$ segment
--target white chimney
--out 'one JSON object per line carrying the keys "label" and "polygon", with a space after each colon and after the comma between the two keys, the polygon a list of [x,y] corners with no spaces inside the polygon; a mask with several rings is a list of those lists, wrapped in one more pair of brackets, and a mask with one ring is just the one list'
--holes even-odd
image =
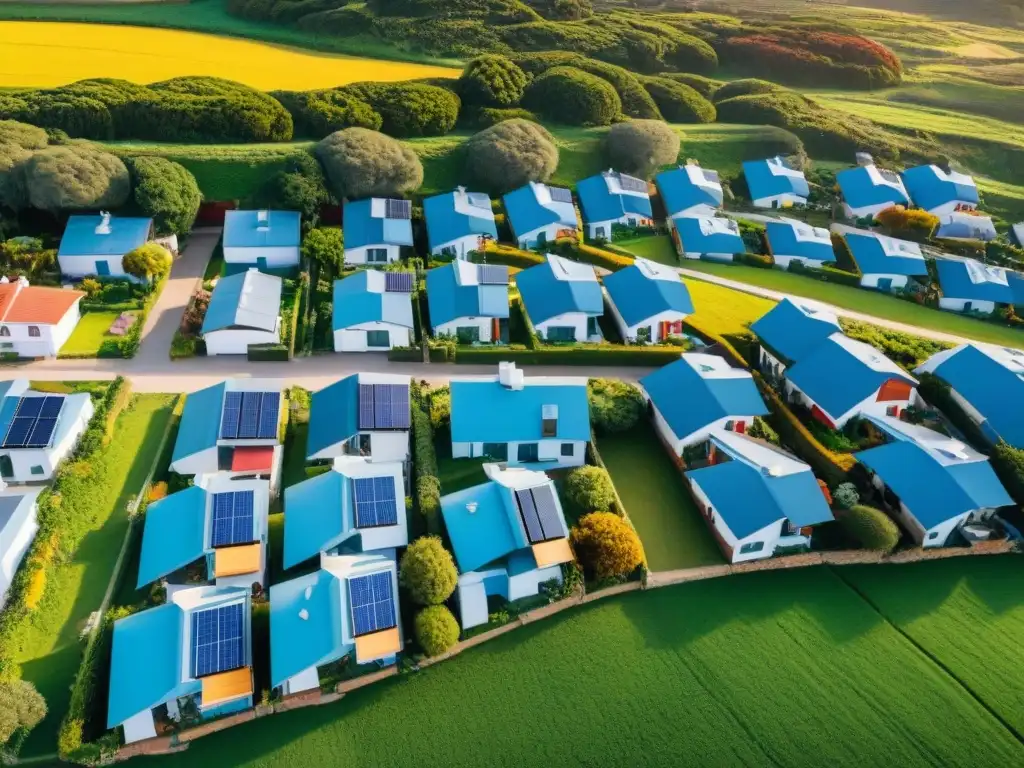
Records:
{"label": "white chimney", "polygon": [[95,229],[95,234],[100,235],[107,235],[111,234],[111,228],[110,226],[111,216],[110,212],[100,211],[100,222]]}
{"label": "white chimney", "polygon": [[512,362],[507,362],[503,361],[499,362],[498,373],[499,382],[502,386],[509,387],[510,385],[510,372],[515,368],[515,364]]}
{"label": "white chimney", "polygon": [[305,590],[304,591],[304,596],[307,601],[311,598],[313,590],[312,586],[307,586]]}
{"label": "white chimney", "polygon": [[525,383],[525,373],[520,369],[513,367],[510,373],[510,381],[509,385],[510,389],[518,391],[524,389]]}
{"label": "white chimney", "polygon": [[269,210],[259,210],[257,213],[258,230],[269,230]]}
{"label": "white chimney", "polygon": [[478,508],[478,503],[474,501],[466,504],[466,508],[469,514],[475,514]]}
{"label": "white chimney", "polygon": [[308,620],[309,616],[308,610],[304,608],[299,611],[299,618],[304,621]]}
{"label": "white chimney", "polygon": [[8,277],[6,275],[1,277],[0,278],[0,284],[7,284],[10,282]]}

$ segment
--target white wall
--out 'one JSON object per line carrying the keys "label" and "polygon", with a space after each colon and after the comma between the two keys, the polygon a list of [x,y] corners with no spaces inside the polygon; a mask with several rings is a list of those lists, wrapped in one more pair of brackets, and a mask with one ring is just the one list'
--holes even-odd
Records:
{"label": "white wall", "polygon": [[218,467],[218,452],[217,445],[174,461],[170,466],[171,471],[184,475],[193,475],[216,472]]}
{"label": "white wall", "polygon": [[458,328],[477,327],[479,330],[479,341],[489,343],[493,341],[492,336],[493,318],[487,317],[461,317],[434,327],[434,332],[435,336],[448,334],[456,338]]}
{"label": "white wall", "polygon": [[[966,311],[990,314],[994,312],[996,308],[996,303],[989,301],[954,299],[942,297],[939,301],[940,308],[950,311],[961,312],[966,312]],[[965,306],[968,302],[971,305],[969,310]]]}
{"label": "white wall", "polygon": [[305,691],[319,688],[319,677],[318,668],[314,666],[288,679],[282,685],[282,695],[293,695]]}
{"label": "white wall", "polygon": [[541,584],[555,578],[560,584],[562,580],[562,573],[560,565],[538,568],[509,577],[509,593],[508,597],[510,601],[537,595]]}
{"label": "white wall", "polygon": [[892,280],[891,288],[894,290],[905,288],[908,282],[908,278],[904,275],[884,274],[866,274],[861,277],[860,286],[868,288],[878,288],[878,283],[880,279],[888,278]]}
{"label": "white wall", "polygon": [[[396,262],[400,257],[400,246],[379,244],[380,245],[367,246],[359,248],[346,248],[344,252],[344,263],[347,265],[363,265],[367,264],[366,258],[368,249],[373,248],[373,249],[384,248],[387,250],[387,263]],[[379,262],[375,262],[369,266],[374,266],[379,264]]]}
{"label": "white wall", "polygon": [[688,446],[697,445],[706,441],[712,433],[725,431],[727,422],[744,421],[747,429],[751,426],[754,417],[745,415],[724,417],[716,420],[704,427],[686,436],[677,436],[655,406],[653,412],[653,419],[656,429],[673,449],[674,453],[678,456],[682,456],[683,449]]}
{"label": "white wall", "polygon": [[15,514],[18,519],[12,519],[8,524],[9,529],[4,529],[0,538],[0,609],[5,605],[8,590],[16,571],[38,530],[36,501],[34,497],[24,499]]}
{"label": "white wall", "polygon": [[256,265],[259,258],[266,258],[267,268],[279,268],[299,265],[299,245],[293,246],[263,247],[223,247],[225,262]]}
{"label": "white wall", "polygon": [[[560,466],[582,466],[585,462],[586,442],[554,439],[542,439],[535,441],[515,441],[507,443],[507,463],[511,466],[528,466],[532,463],[519,463],[518,458],[518,448],[521,443],[529,444],[538,443],[538,461],[556,464]],[[452,458],[475,458],[484,456],[484,443],[452,442]],[[561,447],[565,443],[573,444],[573,455],[561,456]]]}
{"label": "white wall", "polygon": [[[783,524],[782,520],[777,521],[741,539],[737,538],[725,522],[717,513],[707,496],[700,487],[698,482],[687,476],[691,487],[702,509],[711,509],[711,524],[724,542],[732,551],[731,563],[737,563],[747,561],[767,558],[772,556],[780,538]],[[745,545],[762,541],[763,546],[759,551],[740,554],[740,550]]]}
{"label": "white wall", "polygon": [[385,462],[403,462],[409,459],[410,451],[410,443],[409,430],[399,431],[376,431],[370,432],[371,454],[370,459],[372,463]]}
{"label": "white wall", "polygon": [[252,329],[230,329],[210,332],[203,335],[206,343],[207,356],[211,356],[227,354],[246,354],[248,346],[254,344],[280,344],[280,318],[278,318],[278,329],[274,332],[261,331]]}
{"label": "white wall", "polygon": [[466,259],[469,253],[479,249],[480,239],[480,235],[472,234],[446,242],[432,249],[431,254],[437,256],[443,256],[446,249],[451,249],[454,256],[460,259]]}
{"label": "white wall", "polygon": [[545,233],[547,243],[552,243],[557,237],[558,233],[564,229],[569,229],[558,223],[555,223],[520,234],[516,233],[518,248],[526,250],[535,247],[538,243],[538,237],[541,232]]}
{"label": "white wall", "polygon": [[152,710],[146,709],[130,718],[123,723],[124,737],[124,743],[129,744],[138,741],[156,737],[155,723]]}
{"label": "white wall", "polygon": [[334,348],[336,352],[350,352],[385,351],[385,347],[368,347],[366,331],[384,330],[389,332],[389,347],[411,346],[412,329],[383,322],[370,322],[344,329],[334,331]]}
{"label": "white wall", "polygon": [[776,268],[787,269],[792,261],[798,261],[808,267],[815,268],[819,268],[823,265],[823,261],[800,256],[781,256],[773,254],[773,258]]}
{"label": "white wall", "polygon": [[98,275],[97,262],[105,261],[109,268],[109,277],[126,277],[133,280],[138,280],[124,272],[121,261],[123,254],[107,256],[81,256],[65,255],[57,256],[62,274],[71,277],[84,277]]}
{"label": "white wall", "polygon": [[806,205],[808,199],[789,193],[779,195],[759,198],[752,201],[755,207],[766,208],[782,208],[791,205]]}
{"label": "white wall", "polygon": [[583,342],[588,341],[587,328],[588,322],[588,315],[578,312],[571,312],[556,316],[539,324],[534,323],[534,327],[540,337],[546,340],[547,336],[547,329],[550,327],[571,327],[575,328],[575,338],[577,342]]}
{"label": "white wall", "polygon": [[595,238],[599,236],[597,232],[597,228],[603,228],[603,235],[600,236],[610,241],[612,237],[612,229],[613,225],[617,224],[625,226],[653,226],[653,219],[635,214],[624,215],[615,219],[592,222],[587,222],[585,225],[587,233],[590,238]]}
{"label": "white wall", "polygon": [[654,344],[662,341],[660,323],[665,322],[675,322],[685,319],[685,314],[672,310],[667,310],[653,315],[643,322],[628,326],[609,295],[607,305],[611,310],[612,316],[621,335],[628,341],[635,342],[638,327],[650,327],[650,339],[649,344]]}
{"label": "white wall", "polygon": [[[0,351],[15,352],[22,357],[54,357],[73,331],[80,318],[80,302],[76,302],[57,324],[25,323],[2,323],[9,330],[10,336],[0,337]],[[29,336],[29,326],[37,327],[40,333],[38,337]],[[3,346],[10,343],[11,347]]]}
{"label": "white wall", "polygon": [[956,201],[954,200],[928,210],[928,212],[936,216],[941,216],[953,213],[965,209],[976,210],[977,206],[975,204],[964,201]]}
{"label": "white wall", "polygon": [[902,410],[909,405],[915,405],[920,401],[915,388],[911,387],[909,399],[903,400],[892,400],[878,401],[877,397],[880,389],[876,391],[846,412],[838,415],[832,414],[818,404],[786,378],[784,385],[787,394],[796,394],[799,400],[809,409],[816,406],[828,416],[835,418],[835,428],[840,429],[853,417],[866,415],[885,416],[888,408],[895,406]]}

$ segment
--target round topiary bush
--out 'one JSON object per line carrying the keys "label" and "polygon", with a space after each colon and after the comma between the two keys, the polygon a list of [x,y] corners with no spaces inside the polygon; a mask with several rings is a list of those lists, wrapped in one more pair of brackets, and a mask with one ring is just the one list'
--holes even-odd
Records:
{"label": "round topiary bush", "polygon": [[442,605],[432,605],[421,610],[414,619],[414,635],[418,643],[428,656],[436,656],[450,649],[458,641],[460,630],[457,622],[449,609]]}
{"label": "round topiary bush", "polygon": [[713,99],[716,104],[727,99],[739,96],[753,95],[776,92],[781,92],[789,90],[785,87],[769,81],[753,78],[730,81],[716,89],[713,95]]}
{"label": "round topiary bush", "polygon": [[376,83],[371,82],[346,85],[338,92],[349,94],[366,103],[382,118],[381,130],[394,137],[438,136],[449,132],[455,127],[461,106],[461,99],[451,90],[434,85],[416,82]]}
{"label": "round topiary bush", "polygon": [[123,161],[114,155],[87,147],[71,146],[50,146],[35,152],[18,166],[20,181],[28,202],[32,207],[53,212],[68,210],[118,208],[126,202],[131,188],[129,173]]}
{"label": "round topiary bush", "polygon": [[607,434],[626,431],[634,427],[644,413],[646,405],[642,395],[637,388],[628,383],[614,379],[590,379],[588,383],[588,396],[592,424],[599,433]]}
{"label": "round topiary bush", "polygon": [[658,168],[675,162],[679,155],[681,143],[679,134],[663,121],[657,120],[630,120],[612,126],[606,137],[606,152],[612,167],[624,172],[646,178]]}
{"label": "round topiary bush", "polygon": [[694,89],[684,83],[661,77],[649,77],[644,80],[644,86],[655,102],[666,121],[673,123],[708,123],[715,121],[716,113],[714,105]]}
{"label": "round topiary bush", "polygon": [[439,536],[425,536],[411,542],[401,560],[399,575],[400,584],[408,591],[413,601],[421,605],[439,605],[449,598],[457,585],[458,575],[450,552],[445,548]]}
{"label": "round topiary bush", "polygon": [[165,158],[142,156],[126,160],[132,180],[134,201],[142,213],[154,219],[154,226],[158,234],[186,235],[194,224],[203,197],[195,178],[184,166]]}
{"label": "round topiary bush", "polygon": [[467,174],[488,192],[501,193],[520,187],[530,181],[547,181],[557,168],[559,155],[551,134],[539,124],[521,119],[503,121],[472,136],[465,144]]}
{"label": "round topiary bush", "polygon": [[565,491],[567,498],[581,510],[590,512],[599,511],[603,512],[611,510],[615,500],[614,489],[608,473],[604,468],[596,466],[583,466],[572,469],[565,478]]}
{"label": "round topiary bush", "polygon": [[172,264],[172,256],[166,248],[155,242],[148,242],[125,254],[122,258],[122,266],[126,273],[144,280],[158,279],[169,272]]}
{"label": "round topiary bush", "polygon": [[846,510],[837,510],[836,519],[843,531],[866,549],[888,552],[895,548],[900,538],[900,530],[894,521],[882,511],[868,506],[857,504]]}
{"label": "round topiary bush", "polygon": [[694,89],[705,98],[710,99],[717,89],[722,85],[721,81],[706,77],[689,73],[664,73],[659,76],[680,82]]}
{"label": "round topiary bush", "polygon": [[643,561],[642,545],[633,528],[622,518],[611,512],[596,512],[583,516],[572,530],[570,538],[575,552],[584,569],[596,579],[602,579],[626,576],[635,570]]}
{"label": "round topiary bush", "polygon": [[12,120],[0,120],[0,145],[11,144],[30,150],[41,149],[48,145],[49,139],[47,133],[44,129],[33,125]]}
{"label": "round topiary bush", "polygon": [[488,54],[473,59],[468,63],[459,79],[459,91],[465,104],[483,107],[509,107],[518,104],[523,95],[527,81],[527,76],[520,67],[504,56]]}
{"label": "round topiary bush", "polygon": [[591,126],[607,125],[619,118],[622,112],[621,100],[614,87],[606,80],[574,67],[555,67],[548,70],[531,82],[523,96],[523,105],[548,119],[565,124]]}
{"label": "round topiary bush", "polygon": [[395,139],[378,132],[363,128],[349,128],[332,134],[316,144],[315,153],[323,167],[332,190],[339,199],[350,198],[401,196],[418,188],[423,183],[423,167],[415,152]]}

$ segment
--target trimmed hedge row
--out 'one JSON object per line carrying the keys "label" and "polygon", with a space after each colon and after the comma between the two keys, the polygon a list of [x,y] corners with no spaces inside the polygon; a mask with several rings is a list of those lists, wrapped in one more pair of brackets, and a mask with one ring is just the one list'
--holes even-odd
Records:
{"label": "trimmed hedge row", "polygon": [[681,348],[673,346],[659,346],[651,347],[596,344],[592,345],[540,347],[535,349],[528,349],[520,344],[498,347],[457,347],[455,362],[461,364],[494,364],[501,361],[511,361],[528,365],[586,365],[597,366],[610,365],[656,367],[665,365],[679,359]]}
{"label": "trimmed hedge row", "polygon": [[440,482],[433,430],[424,398],[427,397],[419,383],[414,380],[411,386],[411,408],[412,446],[416,480],[415,487],[415,505],[426,521],[427,533],[440,535],[442,527],[440,512]]}
{"label": "trimmed hedge row", "polygon": [[274,361],[278,362],[291,360],[289,348],[281,344],[255,344],[247,346],[247,361]]}

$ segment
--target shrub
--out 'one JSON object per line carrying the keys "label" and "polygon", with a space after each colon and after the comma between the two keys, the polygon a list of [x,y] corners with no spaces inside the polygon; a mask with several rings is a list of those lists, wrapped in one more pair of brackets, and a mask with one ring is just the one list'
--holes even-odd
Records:
{"label": "shrub", "polygon": [[448,650],[458,642],[460,630],[456,620],[449,609],[443,605],[433,605],[422,609],[416,616],[414,620],[414,634],[417,642],[428,656],[436,656]]}
{"label": "shrub", "polygon": [[331,196],[328,190],[322,167],[311,153],[301,152],[288,159],[284,169],[273,175],[256,195],[257,204],[261,207],[280,210],[296,210],[300,212],[303,222],[314,227],[319,218],[321,207],[331,201]]}
{"label": "shrub", "polygon": [[423,183],[423,169],[419,159],[412,149],[381,133],[362,128],[349,128],[330,135],[316,145],[315,153],[323,166],[334,194],[339,198],[362,198],[376,196],[399,196],[417,189]]}
{"label": "shrub", "polygon": [[620,116],[622,109],[621,98],[609,82],[582,70],[571,67],[554,67],[536,78],[527,88],[523,97],[524,106],[554,121],[575,125],[594,126],[610,124]]}
{"label": "shrub", "polygon": [[1001,440],[994,446],[991,456],[991,463],[993,468],[1009,494],[1017,504],[1024,505],[1024,450],[1012,446]]}
{"label": "shrub", "polygon": [[382,118],[380,129],[391,137],[405,137],[435,136],[446,134],[454,128],[457,121],[461,104],[459,97],[450,90],[438,86],[412,82],[402,83],[367,83],[349,84],[340,89],[342,93],[351,95],[369,104]]}
{"label": "shrub", "polygon": [[711,100],[717,89],[722,86],[721,81],[689,73],[670,73],[661,73],[659,77],[667,78],[684,84],[692,88],[705,98]]}
{"label": "shrub", "polygon": [[0,744],[6,744],[18,729],[32,730],[47,714],[46,702],[31,682],[23,680],[13,680],[0,683]]}
{"label": "shrub", "polygon": [[14,210],[24,207],[27,203],[24,187],[20,177],[20,165],[32,155],[32,151],[13,143],[0,143],[0,208],[6,208]]}
{"label": "shrub", "polygon": [[715,104],[734,97],[788,91],[785,87],[766,80],[756,79],[741,79],[728,82],[715,90],[713,100]]}
{"label": "shrub", "polygon": [[431,391],[429,399],[429,412],[431,424],[435,430],[440,429],[446,426],[450,423],[451,404],[450,387],[442,387]]}
{"label": "shrub", "polygon": [[550,133],[539,124],[519,119],[501,122],[472,136],[465,144],[467,174],[488,192],[500,193],[520,187],[530,181],[547,181],[557,168],[559,154]]}
{"label": "shrub", "polygon": [[342,229],[335,227],[311,229],[305,236],[302,245],[302,253],[305,258],[320,265],[331,273],[337,274],[344,266],[344,243]]}
{"label": "shrub", "polygon": [[842,509],[850,509],[858,504],[860,496],[855,485],[850,482],[845,482],[837,485],[832,494],[833,500],[836,506]]}
{"label": "shrub", "polygon": [[777,446],[782,445],[778,434],[768,423],[764,418],[758,416],[753,419],[750,426],[745,432],[751,437],[763,440]]}
{"label": "shrub", "polygon": [[446,550],[439,536],[425,536],[411,542],[401,560],[399,579],[402,585],[409,593],[413,601],[420,605],[438,605],[448,599],[457,585],[458,575],[450,552]]}
{"label": "shrub", "polygon": [[675,162],[679,155],[681,141],[678,133],[660,120],[631,120],[614,125],[608,132],[606,139],[606,150],[611,166],[624,172],[647,178],[658,168]]}
{"label": "shrub", "polygon": [[878,212],[874,217],[876,222],[883,227],[890,236],[901,237],[921,241],[930,237],[939,225],[939,219],[927,211],[920,209],[907,209],[901,205],[895,205]]}
{"label": "shrub", "polygon": [[588,381],[588,398],[591,416],[591,422],[598,433],[607,434],[626,431],[635,426],[644,413],[646,406],[642,395],[637,388],[626,382],[617,379],[593,378]]}
{"label": "shrub", "polygon": [[912,370],[937,353],[950,348],[951,344],[905,333],[846,318],[842,318],[839,322],[845,335],[873,346],[907,370]]}
{"label": "shrub", "polygon": [[440,511],[441,507],[440,502],[440,482],[438,478],[432,475],[422,475],[417,479],[416,488],[420,512],[428,521],[436,517]]}
{"label": "shrub", "polygon": [[843,531],[866,549],[888,552],[895,548],[900,538],[900,530],[894,521],[882,511],[868,506],[857,504],[848,509],[836,510],[836,519]]}
{"label": "shrub", "polygon": [[593,512],[582,517],[572,530],[570,538],[575,552],[586,571],[598,580],[631,574],[643,561],[643,551],[640,541],[632,527],[621,516],[608,512]]}
{"label": "shrub", "polygon": [[31,150],[41,149],[47,146],[49,142],[49,138],[45,130],[36,126],[12,120],[0,120],[0,145],[8,144]]}
{"label": "shrub", "polygon": [[123,161],[114,155],[89,148],[73,146],[54,146],[35,152],[19,166],[28,204],[36,208],[53,212],[57,211],[121,207],[127,199],[130,191],[129,173]]}
{"label": "shrub", "polygon": [[518,104],[523,95],[527,81],[526,75],[520,67],[505,57],[496,55],[484,55],[473,59],[466,66],[459,80],[459,91],[465,103],[485,107],[508,107]]}
{"label": "shrub", "polygon": [[125,254],[122,259],[122,265],[126,273],[145,280],[155,280],[167,274],[170,270],[172,263],[172,256],[167,249],[155,242],[148,242]]}
{"label": "shrub", "polygon": [[286,108],[292,117],[295,137],[322,138],[336,131],[352,127],[360,127],[379,131],[383,121],[382,117],[365,101],[354,94],[337,89],[328,89],[302,92],[288,91],[277,91],[270,94]]}
{"label": "shrub", "polygon": [[136,205],[143,214],[154,219],[154,225],[158,234],[185,235],[190,231],[195,221],[203,197],[195,178],[184,166],[165,158],[147,156],[127,159],[126,164],[129,170],[133,187],[133,198]]}
{"label": "shrub", "polygon": [[648,77],[643,82],[646,89],[653,98],[665,120],[671,123],[705,123],[714,122],[716,113],[714,105],[695,90],[682,82],[660,77]]}
{"label": "shrub", "polygon": [[615,497],[614,488],[608,473],[604,468],[596,466],[585,466],[572,469],[565,477],[565,493],[568,498],[578,509],[591,512],[596,511],[603,512],[610,511],[614,505]]}
{"label": "shrub", "polygon": [[507,120],[519,119],[538,123],[538,117],[528,110],[520,108],[510,108],[506,109],[494,108],[470,108],[463,110],[461,117],[461,125],[466,128],[481,129],[487,128]]}

